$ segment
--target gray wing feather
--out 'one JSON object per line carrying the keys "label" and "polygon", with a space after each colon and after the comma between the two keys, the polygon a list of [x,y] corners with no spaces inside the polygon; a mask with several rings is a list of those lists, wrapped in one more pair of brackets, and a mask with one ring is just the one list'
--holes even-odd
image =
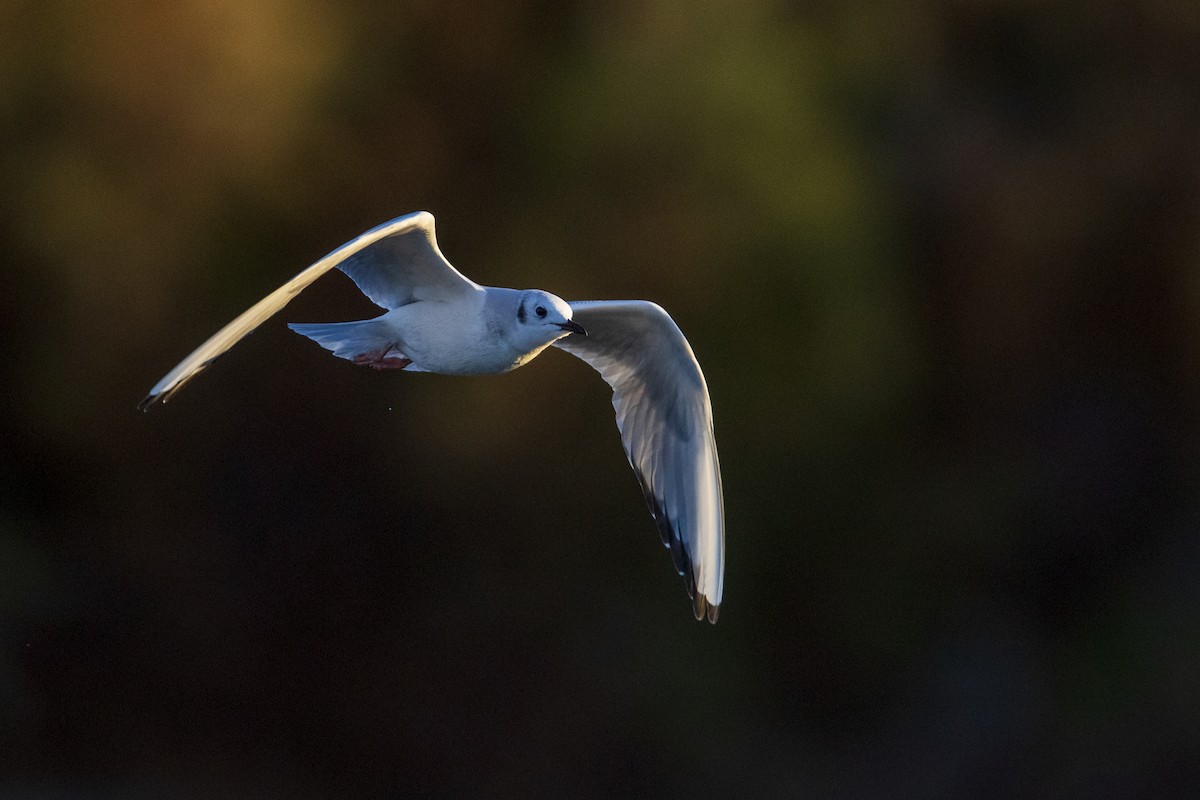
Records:
{"label": "gray wing feather", "polygon": [[374,303],[389,309],[424,299],[448,297],[480,288],[453,268],[442,256],[436,242],[433,216],[426,212],[416,212],[392,220],[368,231],[322,258],[250,308],[217,332],[161,379],[138,406],[144,410],[158,401],[166,401],[185,384],[264,321],[281,309],[302,290],[334,267],[342,269]]}
{"label": "gray wing feather", "polygon": [[[427,212],[417,212],[394,220],[370,230],[333,253],[349,250],[335,265],[354,280],[359,289],[376,305],[391,310],[419,300],[442,299],[479,287],[456,270],[443,256],[436,241],[433,216]],[[358,241],[370,237],[370,241],[363,247],[353,247]]]}
{"label": "gray wing feather", "polygon": [[722,486],[707,385],[690,345],[670,316],[656,304],[643,301],[589,301],[571,303],[573,318],[589,332],[587,336],[573,334],[557,341],[554,345],[582,359],[598,371],[613,390],[613,404],[625,451],[677,570],[685,577],[696,617],[716,621],[722,594],[724,559],[724,523]]}

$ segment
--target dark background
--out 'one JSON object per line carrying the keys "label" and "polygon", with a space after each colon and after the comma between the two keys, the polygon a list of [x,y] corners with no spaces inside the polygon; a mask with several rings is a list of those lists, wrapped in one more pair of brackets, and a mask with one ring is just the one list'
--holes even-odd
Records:
{"label": "dark background", "polygon": [[[881,798],[1194,796],[1200,792],[1200,378],[1200,5],[1190,0],[810,2],[427,2],[7,0],[0,16],[0,793],[18,797],[403,796]],[[711,385],[727,500],[728,570],[720,624],[696,624],[619,446],[605,385],[584,365],[557,351],[504,378],[451,378],[358,370],[287,331],[282,322],[356,319],[374,312],[342,275],[326,277],[169,404],[143,416],[133,408],[156,380],[214,330],[313,260],[372,225],[419,208],[436,213],[443,252],[470,277],[488,284],[544,288],[568,298],[654,298],[690,336]]]}

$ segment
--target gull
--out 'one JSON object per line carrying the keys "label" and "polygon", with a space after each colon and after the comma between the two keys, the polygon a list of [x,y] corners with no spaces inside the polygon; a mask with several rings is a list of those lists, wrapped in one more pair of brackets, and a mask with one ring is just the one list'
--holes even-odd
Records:
{"label": "gull", "polygon": [[435,238],[434,217],[424,210],[395,218],[364,233],[320,259],[226,325],[166,374],[138,406],[142,411],[168,398],[322,275],[336,267],[350,277],[369,300],[386,311],[373,319],[327,324],[289,324],[290,328],[344,359],[373,368],[456,375],[501,374],[527,363],[552,344],[592,366],[613,390],[612,402],[624,449],[676,570],[684,576],[696,619],[716,622],[722,595],[724,564],[724,522],[722,486],[707,385],[690,345],[671,317],[656,303],[638,300],[567,302],[549,292],[482,286],[466,278],[443,257]]}

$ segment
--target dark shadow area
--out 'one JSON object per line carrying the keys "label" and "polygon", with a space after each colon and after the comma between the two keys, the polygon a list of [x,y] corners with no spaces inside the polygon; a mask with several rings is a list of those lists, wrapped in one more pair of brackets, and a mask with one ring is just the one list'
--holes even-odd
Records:
{"label": "dark shadow area", "polygon": [[[463,2],[76,3],[57,0],[0,7],[0,652],[0,793],[16,797],[444,797],[1063,798],[1191,797],[1200,793],[1200,369],[1200,9],[1190,0],[1062,5],[1027,2],[706,3]],[[503,378],[455,378],[359,370],[288,331],[283,322],[359,319],[373,309],[341,274],[325,277],[161,409],[134,411],[150,386],[205,337],[318,257],[375,224],[418,208],[434,212],[446,257],[480,283],[545,289],[570,299],[647,298],[664,305],[691,340],[711,387],[727,502],[728,564],[720,624],[696,624],[619,445],[606,386],[587,366],[555,351]]]}

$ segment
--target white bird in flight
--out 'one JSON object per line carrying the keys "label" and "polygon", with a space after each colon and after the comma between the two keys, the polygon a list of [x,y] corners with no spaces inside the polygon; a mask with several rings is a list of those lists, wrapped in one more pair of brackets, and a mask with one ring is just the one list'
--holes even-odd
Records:
{"label": "white bird in flight", "polygon": [[328,324],[289,324],[290,328],[353,363],[377,368],[456,375],[500,374],[527,363],[552,344],[591,364],[613,389],[613,405],[624,448],[676,569],[686,580],[696,618],[716,622],[721,601],[724,565],[724,521],[722,488],[707,385],[692,349],[672,318],[658,305],[645,301],[597,301],[567,302],[548,292],[481,286],[464,277],[442,255],[435,239],[433,215],[416,211],[371,229],[319,260],[225,326],[165,375],[138,406],[144,410],[173,394],[315,280],[336,266],[374,303],[387,311],[374,319]]}

